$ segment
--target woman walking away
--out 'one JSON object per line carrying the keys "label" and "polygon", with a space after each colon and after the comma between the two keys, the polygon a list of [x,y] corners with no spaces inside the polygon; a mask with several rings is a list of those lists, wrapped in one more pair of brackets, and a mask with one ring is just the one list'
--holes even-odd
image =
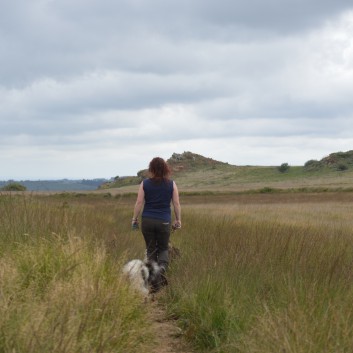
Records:
{"label": "woman walking away", "polygon": [[166,162],[161,157],[154,157],[149,165],[150,178],[143,180],[140,185],[132,219],[132,228],[138,228],[138,217],[143,206],[141,226],[143,236],[146,244],[147,258],[150,261],[155,261],[161,268],[161,272],[164,276],[169,264],[168,246],[171,228],[171,202],[173,205],[175,220],[173,224],[173,228],[181,228],[181,209],[179,199],[179,195],[176,183],[170,179],[170,169]]}

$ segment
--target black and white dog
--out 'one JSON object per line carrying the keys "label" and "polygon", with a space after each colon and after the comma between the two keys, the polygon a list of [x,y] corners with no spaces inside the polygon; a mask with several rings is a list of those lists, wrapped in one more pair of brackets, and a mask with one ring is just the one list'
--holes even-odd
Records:
{"label": "black and white dog", "polygon": [[167,285],[167,280],[165,276],[165,268],[158,265],[156,262],[144,261],[138,259],[134,259],[125,264],[123,268],[123,272],[128,278],[133,288],[141,293],[146,297],[150,294],[158,292],[164,285]]}

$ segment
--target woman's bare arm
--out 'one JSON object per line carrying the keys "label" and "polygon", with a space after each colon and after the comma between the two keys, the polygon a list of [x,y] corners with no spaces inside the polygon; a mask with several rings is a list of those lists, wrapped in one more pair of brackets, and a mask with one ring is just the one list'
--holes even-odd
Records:
{"label": "woman's bare arm", "polygon": [[179,195],[178,189],[176,184],[173,180],[174,185],[173,186],[173,193],[172,200],[175,216],[175,222],[178,223],[179,227],[181,227],[181,208],[180,204]]}
{"label": "woman's bare arm", "polygon": [[144,203],[144,196],[145,196],[143,187],[143,183],[142,181],[139,187],[137,199],[134,207],[133,220],[137,220],[141,211],[142,207]]}

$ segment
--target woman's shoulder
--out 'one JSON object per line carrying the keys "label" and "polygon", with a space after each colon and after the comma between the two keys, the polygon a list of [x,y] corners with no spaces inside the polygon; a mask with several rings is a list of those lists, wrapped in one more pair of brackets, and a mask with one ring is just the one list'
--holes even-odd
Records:
{"label": "woman's shoulder", "polygon": [[144,179],[143,179],[141,183],[142,184],[144,188],[149,185],[150,181],[150,179],[148,178]]}

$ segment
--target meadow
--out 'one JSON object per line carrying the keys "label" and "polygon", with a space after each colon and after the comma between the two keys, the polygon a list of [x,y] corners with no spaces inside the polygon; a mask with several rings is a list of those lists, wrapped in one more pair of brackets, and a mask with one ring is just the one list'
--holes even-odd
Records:
{"label": "meadow", "polygon": [[[351,352],[353,348],[353,271],[353,220],[351,216],[353,197],[352,192],[299,193],[277,193],[231,194],[182,194],[183,228],[172,235],[172,243],[180,249],[182,256],[171,264],[169,276],[169,285],[157,300],[181,329],[183,339],[187,340],[195,352],[216,353],[268,353],[272,352],[293,353]],[[130,230],[130,219],[136,195],[86,194],[67,193],[54,195],[18,194],[0,194],[0,352],[155,352],[155,335],[148,321],[148,307],[139,296],[133,293],[121,276],[121,265],[130,258],[143,258],[144,246],[141,234]]]}
{"label": "meadow", "polygon": [[180,319],[186,334],[201,352],[269,352],[351,352],[353,347],[352,330],[353,311],[351,305],[353,292],[352,279],[352,233],[351,202],[329,201],[311,202],[311,195],[297,196],[296,201],[291,202],[291,194],[284,198],[258,196],[254,203],[230,203],[215,204],[204,202],[184,207],[184,222],[194,225],[184,235],[181,243],[187,250],[187,254],[175,267],[173,275],[175,279],[167,299],[172,314]]}

